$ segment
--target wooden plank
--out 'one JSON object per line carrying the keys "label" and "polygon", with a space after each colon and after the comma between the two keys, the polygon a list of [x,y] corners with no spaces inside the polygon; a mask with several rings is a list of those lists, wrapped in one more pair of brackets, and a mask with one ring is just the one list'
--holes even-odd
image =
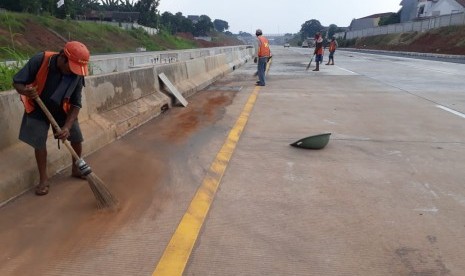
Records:
{"label": "wooden plank", "polygon": [[177,89],[169,80],[164,73],[160,73],[158,76],[167,87],[170,92],[178,99],[181,104],[185,107],[189,104],[188,103],[187,101]]}

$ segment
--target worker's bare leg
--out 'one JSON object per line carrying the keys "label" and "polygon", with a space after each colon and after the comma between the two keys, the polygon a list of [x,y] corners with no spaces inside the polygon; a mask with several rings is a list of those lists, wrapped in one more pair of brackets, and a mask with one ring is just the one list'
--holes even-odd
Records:
{"label": "worker's bare leg", "polygon": [[43,149],[35,149],[35,156],[39,173],[39,178],[40,176],[39,182],[39,186],[45,186],[48,179],[47,170],[47,149],[45,148]]}
{"label": "worker's bare leg", "polygon": [[[81,175],[81,173],[75,163],[76,163],[77,160],[73,157],[72,160],[72,176],[80,177]],[[81,157],[82,151],[82,143],[80,142],[76,142],[78,143],[71,143],[71,145],[72,147],[79,157]]]}

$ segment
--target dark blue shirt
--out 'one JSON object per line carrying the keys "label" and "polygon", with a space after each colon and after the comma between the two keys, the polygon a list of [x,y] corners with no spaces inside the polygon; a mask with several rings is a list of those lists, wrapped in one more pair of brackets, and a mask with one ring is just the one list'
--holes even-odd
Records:
{"label": "dark blue shirt", "polygon": [[[55,119],[60,123],[64,123],[67,116],[60,103],[56,103],[50,99],[57,89],[63,78],[70,77],[62,74],[57,66],[57,62],[58,54],[52,56],[50,60],[49,69],[45,85],[40,97]],[[44,51],[32,57],[27,63],[13,78],[13,83],[26,84],[32,83],[35,79],[44,58]],[[81,94],[84,83],[84,78],[81,76],[77,76],[79,79],[77,84],[74,90],[70,96],[70,104],[77,107],[81,108]],[[46,119],[45,114],[37,106],[29,115],[38,118]]]}

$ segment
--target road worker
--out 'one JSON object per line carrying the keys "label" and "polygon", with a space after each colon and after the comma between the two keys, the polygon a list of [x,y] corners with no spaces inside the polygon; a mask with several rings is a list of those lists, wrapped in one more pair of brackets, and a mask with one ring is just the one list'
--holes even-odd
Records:
{"label": "road worker", "polygon": [[323,59],[323,40],[322,36],[320,32],[317,32],[315,35],[315,48],[314,53],[315,57],[316,67],[313,71],[319,71],[319,66]]}
{"label": "road worker", "polygon": [[264,37],[261,29],[257,29],[256,34],[258,41],[257,54],[255,60],[258,64],[257,67],[258,77],[259,79],[256,84],[258,86],[265,86],[265,77],[266,67],[271,55],[268,38]]}
{"label": "road worker", "polygon": [[[61,140],[68,139],[77,154],[81,156],[83,138],[77,118],[81,107],[81,93],[84,83],[84,76],[88,74],[88,65],[90,54],[86,46],[78,41],[71,41],[66,43],[60,52],[41,52],[32,57],[27,63],[13,78],[13,86],[20,95],[25,108],[20,130],[19,139],[33,147],[39,173],[39,182],[35,189],[36,195],[46,195],[49,191],[47,168],[47,152],[46,143],[50,123],[41,108],[35,104],[35,98],[40,97],[61,128],[61,132],[54,133],[56,138]],[[73,177],[83,178],[73,158],[72,173]]]}
{"label": "road worker", "polygon": [[335,36],[332,36],[331,40],[329,44],[329,58],[327,63],[325,64],[328,65],[334,65],[334,54],[338,46],[337,40],[336,40]]}

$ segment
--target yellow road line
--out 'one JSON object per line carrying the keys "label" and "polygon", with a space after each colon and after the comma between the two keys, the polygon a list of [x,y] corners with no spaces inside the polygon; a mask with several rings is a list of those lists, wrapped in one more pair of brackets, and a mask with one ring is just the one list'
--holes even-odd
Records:
{"label": "yellow road line", "polygon": [[256,87],[247,102],[235,124],[229,133],[225,142],[216,157],[202,183],[195,195],[164,252],[152,275],[170,275],[168,276],[182,275],[199,234],[201,228],[207,215],[227,166],[249,117],[257,98],[260,87]]}

